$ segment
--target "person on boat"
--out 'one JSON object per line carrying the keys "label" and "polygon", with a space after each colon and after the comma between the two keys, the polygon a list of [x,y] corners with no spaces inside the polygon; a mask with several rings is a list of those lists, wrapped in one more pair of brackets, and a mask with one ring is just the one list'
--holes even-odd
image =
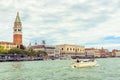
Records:
{"label": "person on boat", "polygon": [[80,61],[79,62],[78,58],[76,62],[79,63]]}

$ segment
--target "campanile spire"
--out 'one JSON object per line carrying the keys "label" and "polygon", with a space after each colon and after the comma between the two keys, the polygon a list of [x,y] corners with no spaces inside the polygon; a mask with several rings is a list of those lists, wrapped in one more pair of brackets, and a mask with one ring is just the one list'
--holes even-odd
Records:
{"label": "campanile spire", "polygon": [[17,12],[17,16],[16,17],[15,22],[21,22],[19,15],[19,12]]}

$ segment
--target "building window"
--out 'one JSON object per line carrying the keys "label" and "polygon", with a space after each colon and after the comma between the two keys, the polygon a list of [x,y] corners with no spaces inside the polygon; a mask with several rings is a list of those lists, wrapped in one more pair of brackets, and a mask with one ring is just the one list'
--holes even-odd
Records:
{"label": "building window", "polygon": [[69,49],[72,50],[72,48]]}
{"label": "building window", "polygon": [[62,50],[64,50],[63,47]]}
{"label": "building window", "polygon": [[73,52],[75,50],[73,47]]}
{"label": "building window", "polygon": [[67,52],[69,49],[70,48],[67,48]]}
{"label": "building window", "polygon": [[6,46],[6,48],[9,48],[9,46]]}

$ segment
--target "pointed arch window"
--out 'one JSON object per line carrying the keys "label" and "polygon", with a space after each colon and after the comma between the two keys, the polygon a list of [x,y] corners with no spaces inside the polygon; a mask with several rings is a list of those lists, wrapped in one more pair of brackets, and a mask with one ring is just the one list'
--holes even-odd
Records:
{"label": "pointed arch window", "polygon": [[21,29],[18,29],[18,31],[21,31]]}

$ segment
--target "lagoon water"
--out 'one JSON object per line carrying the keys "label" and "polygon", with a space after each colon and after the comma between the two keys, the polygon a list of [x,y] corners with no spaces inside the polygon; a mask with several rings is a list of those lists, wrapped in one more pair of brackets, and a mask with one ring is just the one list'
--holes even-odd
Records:
{"label": "lagoon water", "polygon": [[42,61],[33,61],[17,62],[1,62],[0,65],[0,80],[120,80],[120,58],[103,58],[101,59],[97,59],[99,66],[84,68],[77,69],[73,68],[70,67],[70,63],[71,63],[76,60],[58,60]]}

